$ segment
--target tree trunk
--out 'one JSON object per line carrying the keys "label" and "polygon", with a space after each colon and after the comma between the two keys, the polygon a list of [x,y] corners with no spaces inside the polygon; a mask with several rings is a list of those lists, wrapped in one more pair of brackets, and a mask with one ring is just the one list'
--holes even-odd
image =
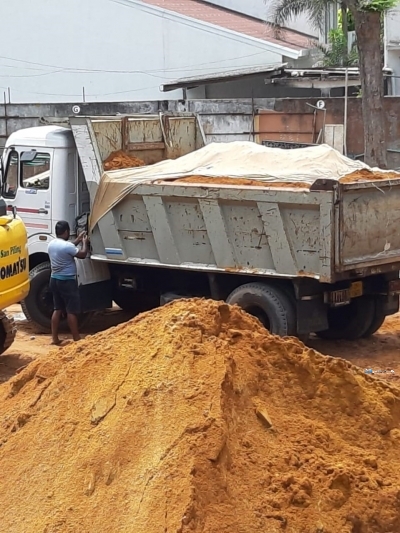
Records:
{"label": "tree trunk", "polygon": [[342,31],[345,39],[346,47],[346,54],[348,54],[349,43],[348,40],[348,21],[347,8],[346,4],[342,3],[341,2],[341,6],[342,26]]}
{"label": "tree trunk", "polygon": [[364,161],[371,166],[377,166],[383,169],[387,168],[386,135],[385,118],[383,109],[384,87],[383,66],[381,52],[381,14],[377,12],[360,11],[352,8],[354,18],[360,69],[362,96],[362,111],[364,130]]}

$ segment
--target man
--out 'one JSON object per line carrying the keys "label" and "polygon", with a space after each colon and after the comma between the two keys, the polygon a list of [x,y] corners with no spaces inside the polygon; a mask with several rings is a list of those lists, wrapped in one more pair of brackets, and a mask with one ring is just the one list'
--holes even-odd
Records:
{"label": "man", "polygon": [[[77,278],[77,272],[75,259],[85,259],[88,251],[88,241],[85,233],[80,234],[74,242],[69,241],[70,235],[70,228],[67,221],[58,221],[55,228],[56,238],[48,245],[48,253],[50,258],[51,270],[50,288],[53,294],[54,311],[52,317],[51,323],[52,335],[52,344],[57,345],[61,344],[58,334],[60,320],[63,313],[67,312],[67,321],[74,341],[80,340],[77,315],[80,313],[80,302]],[[82,249],[78,248],[77,245],[82,242]]]}

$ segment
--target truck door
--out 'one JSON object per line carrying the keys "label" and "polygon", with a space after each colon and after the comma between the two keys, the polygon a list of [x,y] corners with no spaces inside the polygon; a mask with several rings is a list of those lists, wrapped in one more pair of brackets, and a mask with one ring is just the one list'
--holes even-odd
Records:
{"label": "truck door", "polygon": [[10,211],[14,206],[19,216],[23,219],[29,235],[40,233],[51,233],[51,199],[50,182],[52,159],[52,151],[46,148],[41,151],[31,151],[27,149],[14,149],[9,152],[5,165],[5,180],[3,188],[3,196]]}

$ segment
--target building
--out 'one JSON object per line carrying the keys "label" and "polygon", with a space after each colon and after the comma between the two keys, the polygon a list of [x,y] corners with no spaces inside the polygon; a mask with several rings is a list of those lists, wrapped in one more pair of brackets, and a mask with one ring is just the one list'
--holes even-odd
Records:
{"label": "building", "polygon": [[385,66],[393,72],[392,81],[392,95],[400,95],[400,6],[397,7],[389,11],[385,15],[385,26],[384,37],[385,47],[384,45],[385,53]]}
{"label": "building", "polygon": [[[361,82],[358,68],[310,68],[306,69],[298,68],[287,68],[287,65],[277,65],[269,67],[258,67],[189,77],[180,79],[161,85],[160,90],[165,93],[181,89],[181,99],[228,99],[255,98],[341,97],[346,95],[346,85],[348,96],[357,96],[360,92]],[[386,68],[384,72],[385,86],[385,94],[392,95],[392,72]]]}
{"label": "building", "polygon": [[[0,34],[0,89],[6,102],[19,103],[85,102],[161,99],[160,86],[178,78],[224,72],[242,68],[253,68],[286,64],[304,69],[315,63],[313,36],[288,29],[283,31],[277,36],[272,27],[260,18],[256,18],[257,12],[249,9],[244,13],[237,12],[239,1],[167,0],[71,0],[65,3],[45,0],[15,0],[2,5],[2,28]],[[169,98],[181,98],[181,91],[177,90],[169,94]],[[260,2],[246,0],[241,3],[260,7]]]}

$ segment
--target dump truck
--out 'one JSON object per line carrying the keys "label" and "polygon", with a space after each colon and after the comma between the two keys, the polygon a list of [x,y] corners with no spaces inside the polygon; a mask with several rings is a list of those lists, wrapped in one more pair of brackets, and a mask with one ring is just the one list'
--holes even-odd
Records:
{"label": "dump truck", "polygon": [[[176,298],[207,297],[239,305],[258,318],[274,334],[304,337],[313,332],[324,338],[353,339],[370,336],[379,329],[385,318],[399,310],[400,235],[399,229],[400,180],[393,178],[344,183],[315,167],[316,179],[310,183],[263,183],[261,187],[245,180],[179,180],[193,168],[184,166],[191,155],[201,154],[207,149],[201,124],[196,114],[101,117],[71,116],[69,128],[46,126],[17,131],[8,139],[3,157],[4,177],[3,196],[10,210],[16,208],[28,227],[31,289],[23,304],[25,315],[38,327],[49,330],[52,307],[48,285],[50,274],[47,245],[54,238],[54,226],[58,219],[68,220],[73,228],[90,230],[91,249],[89,258],[78,262],[78,281],[82,299],[82,321],[92,312],[110,307],[114,303],[137,314]],[[142,168],[104,173],[104,161],[118,149],[142,159],[146,165]],[[248,170],[254,179],[277,175],[287,160],[287,152],[281,150],[273,162],[257,172]],[[230,167],[230,175],[246,177],[246,168],[239,156],[236,161],[241,173]],[[198,174],[211,175],[205,160],[197,165]],[[307,157],[302,158],[303,169],[307,167]],[[164,160],[167,167],[160,172]]]}
{"label": "dump truck", "polygon": [[16,331],[14,319],[6,313],[5,309],[14,304],[21,302],[29,293],[29,274],[27,233],[23,222],[14,214],[8,214],[6,205],[4,201],[0,199],[0,317],[0,354],[4,353],[13,343],[15,339]]}

